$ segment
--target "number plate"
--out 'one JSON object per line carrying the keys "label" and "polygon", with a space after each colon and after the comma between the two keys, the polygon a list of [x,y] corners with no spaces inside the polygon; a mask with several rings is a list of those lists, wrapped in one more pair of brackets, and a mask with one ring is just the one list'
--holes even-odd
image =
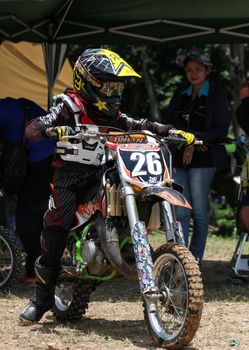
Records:
{"label": "number plate", "polygon": [[163,157],[161,152],[160,147],[153,145],[146,144],[148,145],[133,145],[119,146],[118,149],[119,161],[121,166],[122,172],[123,177],[130,182],[139,184],[143,183],[144,185],[148,184],[152,185],[155,184],[159,184],[166,180],[169,176],[167,168]]}

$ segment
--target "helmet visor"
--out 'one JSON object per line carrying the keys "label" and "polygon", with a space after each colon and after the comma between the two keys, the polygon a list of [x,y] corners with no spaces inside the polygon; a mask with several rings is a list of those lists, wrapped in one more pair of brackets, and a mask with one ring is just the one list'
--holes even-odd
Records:
{"label": "helmet visor", "polygon": [[125,86],[125,82],[104,82],[98,90],[102,95],[109,97],[121,97]]}

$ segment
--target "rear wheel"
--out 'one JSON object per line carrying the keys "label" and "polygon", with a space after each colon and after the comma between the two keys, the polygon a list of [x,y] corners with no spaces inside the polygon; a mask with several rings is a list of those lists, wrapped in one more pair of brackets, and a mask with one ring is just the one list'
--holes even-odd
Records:
{"label": "rear wheel", "polygon": [[203,305],[203,287],[200,273],[198,265],[195,259],[186,247],[175,244],[165,244],[157,249],[154,253],[153,257],[154,265],[154,272],[159,290],[160,295],[160,299],[157,304],[157,310],[154,314],[150,312],[146,301],[144,303],[144,314],[147,327],[156,345],[168,349],[180,349],[189,344],[198,329],[201,317]]}
{"label": "rear wheel", "polygon": [[15,284],[19,281],[24,261],[24,257],[15,236],[9,232],[7,228],[0,226],[0,290],[8,290],[11,286]]}
{"label": "rear wheel", "polygon": [[57,320],[62,321],[73,321],[81,318],[85,313],[87,309],[91,294],[94,290],[96,286],[96,281],[91,281],[83,280],[69,276],[68,277],[65,273],[64,276],[59,277],[55,291],[55,305],[53,309],[53,313]]}

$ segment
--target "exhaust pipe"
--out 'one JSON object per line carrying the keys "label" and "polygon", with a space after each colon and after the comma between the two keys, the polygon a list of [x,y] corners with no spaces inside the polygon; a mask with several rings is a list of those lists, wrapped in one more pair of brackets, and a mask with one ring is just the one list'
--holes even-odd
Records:
{"label": "exhaust pipe", "polygon": [[106,256],[113,267],[116,270],[122,275],[128,278],[137,280],[137,273],[131,270],[129,266],[122,256],[119,247],[119,241],[117,232],[115,227],[108,228],[108,223],[107,226],[102,216],[98,215],[95,222],[95,226],[101,243],[102,248]]}

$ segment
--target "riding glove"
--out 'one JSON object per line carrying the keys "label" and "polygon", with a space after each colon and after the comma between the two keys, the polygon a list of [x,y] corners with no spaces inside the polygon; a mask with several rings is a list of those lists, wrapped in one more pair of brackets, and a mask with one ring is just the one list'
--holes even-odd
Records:
{"label": "riding glove", "polygon": [[194,144],[195,140],[195,135],[191,133],[183,131],[184,130],[171,130],[171,134],[173,134],[181,136],[186,139],[187,145],[185,146],[189,146],[193,144]]}
{"label": "riding glove", "polygon": [[72,135],[75,133],[73,129],[69,126],[56,126],[58,127],[49,128],[45,130],[45,133],[48,138],[60,140],[64,136]]}

